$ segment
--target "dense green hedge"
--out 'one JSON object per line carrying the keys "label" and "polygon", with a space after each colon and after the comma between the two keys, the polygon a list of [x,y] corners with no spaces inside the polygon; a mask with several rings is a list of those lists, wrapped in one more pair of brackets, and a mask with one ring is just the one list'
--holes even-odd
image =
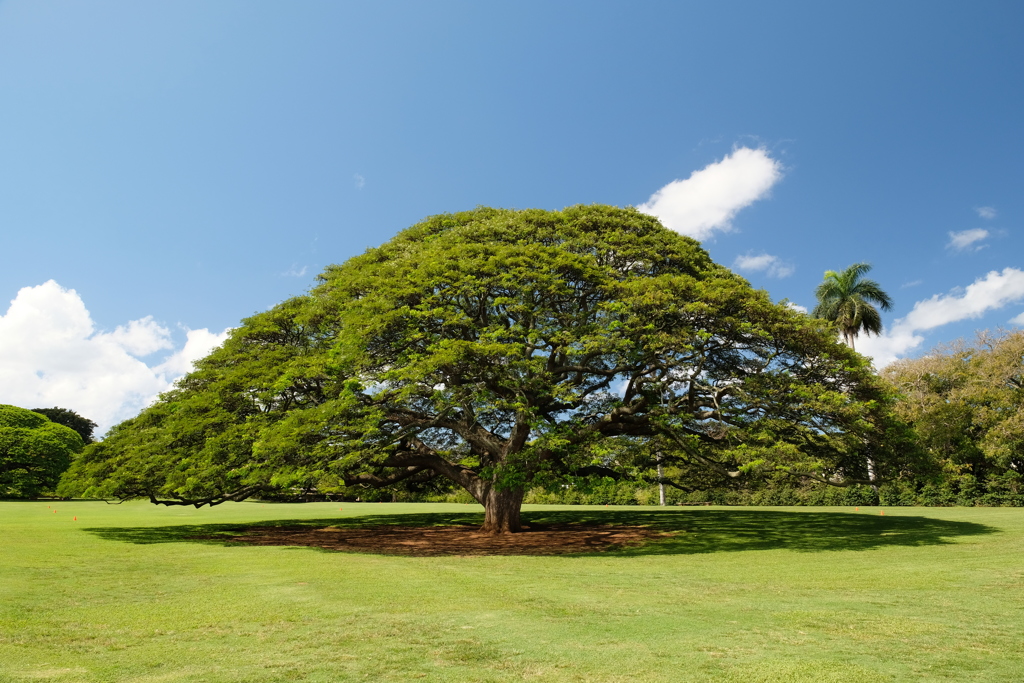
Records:
{"label": "dense green hedge", "polygon": [[[666,490],[666,505],[684,505],[825,506],[1024,506],[1024,478],[1012,473],[999,479],[979,483],[972,475],[964,475],[944,481],[923,483],[898,481],[884,484],[876,490],[867,486],[835,487],[820,485],[801,486],[782,483],[772,483],[749,489],[719,489],[685,492],[670,488]],[[584,489],[567,488],[552,492],[536,489],[529,491],[524,502],[528,504],[635,505],[658,505],[657,486],[638,485],[632,482],[609,482]],[[466,503],[473,502],[468,493],[454,491],[450,493],[424,496],[400,492],[396,500],[406,501],[423,500]],[[380,499],[391,500],[391,493]]]}
{"label": "dense green hedge", "polygon": [[[1013,471],[981,482],[969,473],[926,482],[898,481],[883,484],[876,490],[867,486],[835,487],[816,484],[799,485],[787,480],[762,482],[746,488],[723,488],[685,492],[672,488],[666,488],[666,505],[676,505],[833,506],[1003,506],[1024,507],[1024,477]],[[524,502],[528,504],[595,505],[657,505],[659,500],[657,486],[625,481],[604,480],[584,488],[568,487],[553,491],[536,488],[527,493]],[[328,493],[316,492],[275,495],[275,500],[360,500],[366,502],[437,502],[470,503],[475,502],[467,492],[452,488],[446,491],[427,491],[391,490],[336,487]]]}

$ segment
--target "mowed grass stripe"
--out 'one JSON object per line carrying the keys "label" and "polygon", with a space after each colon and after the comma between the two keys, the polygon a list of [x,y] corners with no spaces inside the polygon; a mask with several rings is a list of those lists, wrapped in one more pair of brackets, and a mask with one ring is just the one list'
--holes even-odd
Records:
{"label": "mowed grass stripe", "polygon": [[311,525],[448,524],[482,519],[479,507],[462,505],[376,504],[231,504],[202,510],[71,501],[0,504],[0,681],[268,681],[421,680],[444,681],[787,681],[1024,680],[1024,562],[1024,509],[901,509],[797,508],[589,508],[526,506],[527,522],[641,522],[675,534],[641,547],[571,556],[413,557],[331,552],[312,548],[247,546],[223,540],[250,525]]}

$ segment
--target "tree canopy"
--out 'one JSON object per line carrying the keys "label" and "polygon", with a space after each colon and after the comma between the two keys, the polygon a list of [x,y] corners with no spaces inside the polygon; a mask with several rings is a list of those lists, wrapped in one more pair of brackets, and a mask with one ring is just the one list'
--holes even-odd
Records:
{"label": "tree canopy", "polygon": [[920,444],[947,477],[966,474],[983,483],[1002,485],[1016,493],[1024,491],[1024,330],[1007,333],[981,332],[973,343],[961,341],[934,350],[921,358],[902,360],[888,367],[883,374],[903,395],[896,409],[901,418],[915,429]]}
{"label": "tree canopy", "polygon": [[587,477],[639,476],[653,469],[652,452],[674,472],[698,472],[723,479],[766,468],[841,485],[866,481],[865,456],[869,451],[884,468],[888,396],[864,359],[837,342],[828,324],[778,304],[709,257],[696,241],[672,232],[636,209],[578,205],[559,211],[490,209],[434,216],[346,263],[326,268],[314,290],[245,320],[226,341],[154,405],[111,430],[104,442],[90,446],[67,475],[63,490],[91,496],[146,497],[157,503],[204,505],[333,480],[374,487],[447,478],[484,504],[486,531],[517,531],[522,495],[528,486],[558,486]]}
{"label": "tree canopy", "polygon": [[72,429],[50,421],[46,417],[35,412],[10,405],[0,405],[0,497],[27,498],[36,497],[41,491],[55,488],[61,475],[71,463],[72,455],[82,450],[84,444],[80,436]]}
{"label": "tree canopy", "polygon": [[85,444],[92,443],[94,430],[98,425],[93,421],[80,415],[73,410],[57,407],[52,408],[40,408],[32,409],[32,411],[47,417],[50,421],[70,428],[77,432]]}

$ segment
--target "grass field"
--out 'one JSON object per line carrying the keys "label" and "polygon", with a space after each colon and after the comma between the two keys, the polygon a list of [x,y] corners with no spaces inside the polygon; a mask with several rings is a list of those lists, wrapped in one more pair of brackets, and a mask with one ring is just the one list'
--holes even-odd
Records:
{"label": "grass field", "polygon": [[141,502],[117,506],[93,502],[0,503],[0,680],[5,681],[532,681],[1024,681],[1024,509],[981,509],[861,508],[578,508],[526,506],[525,520],[630,522],[653,525],[676,534],[639,548],[575,556],[410,557],[330,552],[311,548],[249,546],[217,540],[216,536],[253,524],[429,524],[481,520],[480,507],[464,505],[368,504],[228,504],[213,509],[163,508]]}

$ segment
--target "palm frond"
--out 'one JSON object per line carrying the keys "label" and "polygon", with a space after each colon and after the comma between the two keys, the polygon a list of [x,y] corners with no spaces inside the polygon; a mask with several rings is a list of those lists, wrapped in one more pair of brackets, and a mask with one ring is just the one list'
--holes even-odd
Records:
{"label": "palm frond", "polygon": [[871,265],[863,262],[854,264],[839,272],[830,270],[825,272],[822,283],[816,288],[815,293],[818,303],[811,313],[816,317],[834,322],[844,337],[852,344],[852,340],[862,331],[871,334],[881,334],[883,327],[880,315],[875,305],[886,311],[892,308],[892,300],[875,280],[862,279],[864,275],[871,270]]}
{"label": "palm frond", "polygon": [[878,304],[884,310],[890,310],[892,306],[892,301],[888,294],[882,289],[878,283],[872,280],[862,280],[857,283],[855,288],[856,293],[868,301]]}
{"label": "palm frond", "polygon": [[860,327],[865,333],[869,334],[880,335],[883,330],[883,325],[879,312],[872,306],[869,305],[862,310],[862,315],[860,323]]}

